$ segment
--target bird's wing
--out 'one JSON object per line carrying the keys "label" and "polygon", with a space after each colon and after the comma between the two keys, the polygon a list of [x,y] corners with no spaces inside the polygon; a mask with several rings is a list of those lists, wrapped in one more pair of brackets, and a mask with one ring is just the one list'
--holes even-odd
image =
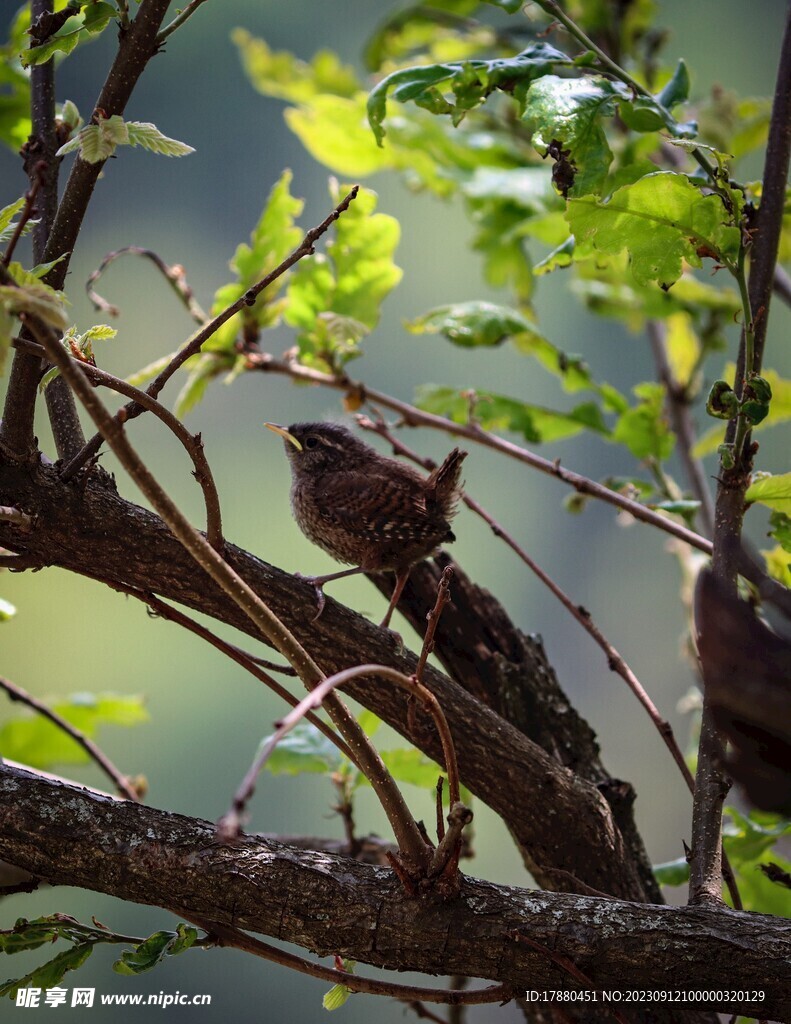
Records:
{"label": "bird's wing", "polygon": [[355,534],[392,542],[411,541],[429,516],[421,480],[405,476],[393,477],[389,474],[380,474],[373,472],[340,472],[330,475],[323,481],[316,498],[322,517],[329,523],[333,523]]}

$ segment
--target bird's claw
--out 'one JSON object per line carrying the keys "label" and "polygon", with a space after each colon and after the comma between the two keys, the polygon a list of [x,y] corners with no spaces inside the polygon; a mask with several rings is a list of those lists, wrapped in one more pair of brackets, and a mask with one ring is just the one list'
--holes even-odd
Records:
{"label": "bird's claw", "polygon": [[318,620],[324,609],[326,602],[326,598],[323,589],[323,584],[318,577],[306,576],[298,572],[293,575],[298,579],[312,586],[316,595],[317,605],[317,610],[315,615],[311,621],[314,622]]}

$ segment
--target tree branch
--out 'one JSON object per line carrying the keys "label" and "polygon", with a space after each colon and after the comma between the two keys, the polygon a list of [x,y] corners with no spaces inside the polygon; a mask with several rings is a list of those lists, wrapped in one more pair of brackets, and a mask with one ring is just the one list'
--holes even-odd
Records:
{"label": "tree branch", "polygon": [[[601,989],[745,992],[744,996],[716,996],[694,1007],[781,1020],[791,1015],[791,925],[787,920],[730,911],[644,906],[622,901],[531,891],[464,878],[458,899],[443,901],[408,898],[388,871],[341,857],[312,853],[246,836],[233,846],[217,844],[211,823],[113,800],[3,766],[0,770],[0,856],[54,884],[68,884],[167,909],[178,915],[197,917],[295,942],[321,955],[336,954],[378,966],[491,979],[518,990],[565,987],[568,981],[549,960],[512,936],[520,931],[572,962]],[[653,1003],[654,1020],[678,1020],[684,1012]]]}

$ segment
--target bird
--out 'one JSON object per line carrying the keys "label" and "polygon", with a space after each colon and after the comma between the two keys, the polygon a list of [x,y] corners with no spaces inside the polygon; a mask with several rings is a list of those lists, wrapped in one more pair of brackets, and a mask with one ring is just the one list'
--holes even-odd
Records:
{"label": "bird", "polygon": [[450,527],[461,493],[460,471],[467,453],[455,447],[438,467],[426,476],[392,458],[380,454],[342,425],[328,422],[297,423],[287,427],[268,422],[263,425],[282,436],[292,475],[291,506],[296,521],[304,535],[336,560],[354,567],[324,576],[300,577],[313,585],[317,596],[317,619],[325,608],[324,584],[356,573],[393,571],[397,577],[388,609],[380,625],[387,628],[413,565],[432,554],[439,545],[456,540]]}

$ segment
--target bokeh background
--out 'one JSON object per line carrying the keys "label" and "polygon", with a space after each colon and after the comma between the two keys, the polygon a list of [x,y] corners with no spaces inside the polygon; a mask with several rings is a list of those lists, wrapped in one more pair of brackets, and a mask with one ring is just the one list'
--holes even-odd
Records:
{"label": "bokeh background", "polygon": [[[282,105],[252,91],[228,36],[236,25],[304,58],[327,46],[361,69],[360,50],[385,9],[366,0],[292,0],[287,4],[251,0],[206,3],[149,66],[127,109],[127,118],[155,122],[164,133],[194,145],[194,155],[170,162],[140,150],[125,149],[105,167],[70,269],[74,321],[83,329],[103,319],[85,300],[82,284],[107,252],[131,244],[155,249],[168,263],[181,262],[203,307],[229,276],[227,262],[256,221],[267,193],[286,166],[294,171],[292,191],[305,199],[304,228],[319,222],[328,212],[327,170],[313,162],[283,123]],[[139,604],[54,568],[39,574],[0,574],[0,595],[18,606],[17,618],[0,627],[0,672],[41,697],[102,690],[145,694],[151,721],[134,729],[106,728],[99,739],[123,770],[148,776],[150,804],[213,820],[223,813],[251,755],[282,709],[268,693],[196,638],[148,615]],[[595,619],[627,659],[685,744],[690,721],[675,710],[694,678],[678,652],[684,629],[677,565],[658,533],[644,526],[623,527],[610,508],[590,506],[577,518],[562,511],[563,486],[476,448],[466,463],[467,486]],[[400,218],[403,233],[397,259],[405,274],[351,374],[409,401],[418,382],[487,387],[549,404],[564,398],[530,361],[509,351],[461,351],[440,340],[410,336],[401,322],[439,304],[475,298],[509,301],[482,284],[479,257],[468,248],[471,230],[458,207],[409,191],[391,175],[366,180],[380,195],[379,209]],[[610,773],[631,781],[638,791],[637,818],[654,863],[678,857],[689,834],[690,799],[655,730],[591,641],[478,519],[461,510],[454,553],[471,576],[497,593],[522,629],[541,634],[563,686],[597,731]],[[332,564],[300,535],[288,511],[289,473],[280,444],[260,424],[343,416],[337,393],[299,387],[274,377],[251,375],[228,388],[216,383],[187,422],[202,437],[219,486],[228,538],[289,571],[320,572]],[[209,992],[214,1000],[208,1009],[156,1011],[162,1019],[311,1021],[320,1017],[325,985],[231,951],[187,954],[136,980],[112,973],[113,951],[99,950],[71,983],[97,985],[97,992]],[[718,82],[747,96],[772,92],[785,2],[770,0],[748,9],[734,0],[712,5],[660,0],[660,19],[672,31],[666,56],[687,58],[697,99]],[[192,331],[192,323],[148,264],[127,259],[107,272],[100,290],[122,310],[118,338],[99,351],[100,365],[123,376],[176,347]],[[543,330],[560,348],[585,355],[595,374],[624,390],[653,373],[646,339],[590,317],[570,297],[563,273],[540,280],[536,302]],[[252,806],[251,831],[341,834],[340,821],[329,812],[334,793],[324,779],[264,776]],[[87,921],[92,914],[118,932],[143,935],[176,923],[164,912],[63,888],[5,899],[0,910],[0,928],[19,917],[62,911]],[[129,428],[132,439],[197,524],[202,503],[184,454],[149,416]],[[476,806],[476,859],[465,870],[501,883],[530,884],[504,827],[486,808]],[[62,63],[57,94],[90,113],[115,48],[112,30]],[[541,451],[592,477],[632,471],[618,451],[585,436]],[[397,1004],[359,995],[338,1012],[344,1021],[401,1021],[407,1011]],[[336,584],[332,595],[371,616],[381,615],[382,600],[368,583],[353,579]],[[788,376],[788,314],[775,302],[767,363]],[[18,158],[0,152],[0,206],[10,202],[27,187]],[[366,790],[358,798],[358,827],[388,834],[383,816]],[[780,472],[788,455],[782,440],[768,432],[762,441],[762,467]],[[406,439],[426,454],[443,457],[450,439],[423,430]],[[108,453],[102,463],[117,474],[121,492],[136,502],[141,498]],[[432,817],[432,794],[409,789],[416,814]],[[105,780],[90,766],[63,773],[102,788]],[[293,343],[288,329],[271,336],[271,350],[277,355]],[[112,1009],[113,1021],[140,1020],[147,1010]],[[36,425],[46,452],[54,455],[42,413]],[[739,169],[743,178],[760,175],[760,162]],[[484,1008],[468,1011],[471,1022],[488,1019]],[[7,962],[4,975],[19,974],[18,963]],[[104,1021],[106,1011],[95,1007],[90,1019]],[[11,712],[0,701],[0,723]],[[752,527],[760,541],[763,519]]]}

